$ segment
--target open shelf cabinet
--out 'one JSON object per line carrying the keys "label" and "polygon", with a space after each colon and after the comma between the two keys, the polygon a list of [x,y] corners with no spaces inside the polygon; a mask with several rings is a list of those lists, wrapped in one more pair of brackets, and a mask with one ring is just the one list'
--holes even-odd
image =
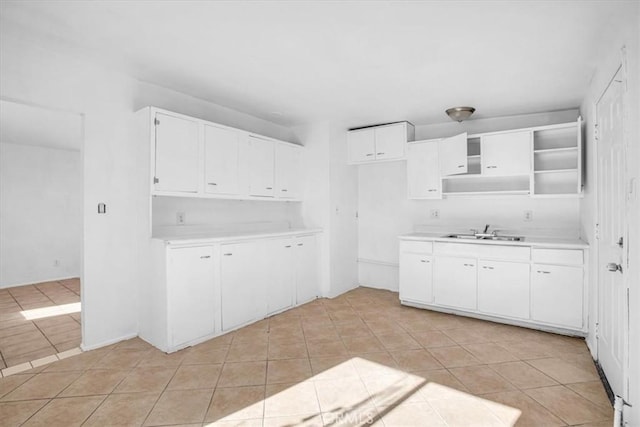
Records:
{"label": "open shelf cabinet", "polygon": [[560,125],[537,129],[533,130],[533,165],[532,196],[579,196],[582,192],[582,158],[581,135],[581,118],[578,118],[577,122],[564,125]]}

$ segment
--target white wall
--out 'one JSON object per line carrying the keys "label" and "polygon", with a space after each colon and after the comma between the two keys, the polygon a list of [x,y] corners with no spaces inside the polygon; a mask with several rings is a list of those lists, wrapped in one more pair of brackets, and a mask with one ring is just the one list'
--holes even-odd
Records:
{"label": "white wall", "polygon": [[583,238],[591,244],[592,259],[589,288],[590,296],[590,308],[589,312],[590,332],[587,340],[596,357],[597,344],[594,332],[594,325],[598,318],[598,282],[596,266],[607,261],[597,259],[595,232],[595,225],[598,221],[596,199],[596,149],[594,137],[595,111],[595,104],[605,89],[622,60],[621,48],[626,47],[626,72],[627,86],[623,101],[625,110],[624,125],[624,133],[627,165],[625,173],[625,185],[628,195],[628,200],[626,216],[628,227],[627,241],[628,245],[627,263],[624,273],[624,283],[629,289],[629,394],[627,400],[633,407],[625,407],[625,420],[629,426],[640,425],[640,352],[640,143],[640,2],[628,2],[625,21],[616,24],[609,38],[605,39],[598,52],[601,59],[598,63],[589,88],[581,107],[585,118],[587,165],[587,181],[585,189],[585,197],[582,202],[581,219]]}
{"label": "white wall", "polygon": [[[540,199],[518,196],[463,198],[437,200],[407,200],[406,162],[400,161],[358,166],[358,204],[359,280],[362,285],[393,290],[398,290],[398,235],[413,232],[416,226],[424,225],[447,229],[480,229],[490,223],[491,229],[520,230],[528,234],[539,234],[540,230],[550,228],[569,237],[579,238],[579,199]],[[463,132],[476,133],[575,121],[578,115],[577,109],[557,112],[489,119],[482,119],[459,123],[454,122],[436,125],[416,127],[416,140],[450,136]],[[525,210],[533,211],[533,220],[527,223],[523,220]],[[439,219],[430,219],[430,212],[435,209],[439,210]]]}
{"label": "white wall", "polygon": [[311,227],[319,227],[324,230],[321,240],[321,276],[322,296],[334,297],[358,286],[357,275],[357,230],[355,219],[357,200],[357,171],[346,164],[346,128],[334,123],[324,122],[294,128],[298,139],[304,142],[302,161],[305,174],[305,193],[301,211],[304,223]]}
{"label": "white wall", "polygon": [[210,227],[214,229],[223,228],[228,228],[236,226],[249,227],[253,224],[260,228],[264,227],[271,223],[294,228],[301,227],[303,223],[300,211],[301,207],[301,202],[284,202],[266,201],[205,199],[174,197],[159,197],[153,197],[153,228],[176,226],[176,214],[180,212],[185,213],[185,226]]}
{"label": "white wall", "polygon": [[346,129],[335,124],[330,131],[330,203],[331,231],[330,235],[331,272],[331,296],[339,295],[358,286],[357,258],[358,254],[358,227],[356,218],[358,206],[358,177],[357,168],[347,164],[348,148],[346,138]]}
{"label": "white wall", "polygon": [[9,143],[0,143],[0,150],[0,275],[0,288],[80,276],[82,215],[81,188],[81,156],[79,151]]}
{"label": "white wall", "polygon": [[[136,181],[146,161],[138,144],[147,144],[132,138],[135,133],[134,111],[146,105],[154,105],[285,140],[290,140],[291,133],[283,127],[210,103],[153,85],[137,81],[122,74],[61,54],[41,44],[35,45],[19,35],[3,32],[0,42],[0,96],[46,107],[85,114],[83,159],[84,239],[82,280],[83,284],[83,347],[93,348],[137,334],[137,304],[135,290],[142,273],[138,257],[143,239],[148,236],[149,218],[145,203],[140,201],[140,186]],[[107,204],[107,215],[97,215],[97,205],[100,201]]]}

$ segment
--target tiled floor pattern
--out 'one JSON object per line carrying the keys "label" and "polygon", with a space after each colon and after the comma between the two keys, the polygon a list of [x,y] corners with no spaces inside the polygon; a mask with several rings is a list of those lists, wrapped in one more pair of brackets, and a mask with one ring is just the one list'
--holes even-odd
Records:
{"label": "tiled floor pattern", "polygon": [[332,300],[318,300],[169,356],[136,338],[0,379],[0,420],[2,425],[88,425],[132,425],[308,426],[335,425],[420,426],[558,426],[569,425],[610,426],[613,413],[583,340],[499,324],[400,306],[397,293],[360,288]]}
{"label": "tiled floor pattern", "polygon": [[[81,341],[80,313],[55,315],[56,308],[80,302],[80,279],[68,279],[3,289],[0,289],[0,369],[17,365],[69,350],[79,346]],[[30,320],[25,318],[25,314],[36,318]]]}

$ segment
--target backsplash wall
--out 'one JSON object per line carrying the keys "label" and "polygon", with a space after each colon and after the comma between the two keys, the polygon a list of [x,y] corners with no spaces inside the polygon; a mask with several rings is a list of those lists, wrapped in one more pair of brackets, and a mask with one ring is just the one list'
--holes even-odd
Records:
{"label": "backsplash wall", "polygon": [[302,216],[299,202],[287,202],[240,200],[205,199],[157,196],[152,198],[152,225],[154,230],[164,227],[176,226],[176,216],[178,212],[185,213],[185,226],[197,226],[210,227],[216,229],[221,228],[250,227],[252,223],[257,224],[273,223],[282,225],[287,224],[293,228],[302,226]]}

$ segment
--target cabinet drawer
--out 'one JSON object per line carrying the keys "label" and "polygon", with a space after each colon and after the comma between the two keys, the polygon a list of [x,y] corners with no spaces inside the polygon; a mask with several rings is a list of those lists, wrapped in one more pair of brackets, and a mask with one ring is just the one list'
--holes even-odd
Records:
{"label": "cabinet drawer", "polygon": [[555,249],[532,249],[532,260],[537,263],[560,264],[579,265],[583,264],[583,250]]}
{"label": "cabinet drawer", "polygon": [[426,254],[431,254],[433,251],[433,242],[415,241],[400,241],[400,252],[408,252]]}
{"label": "cabinet drawer", "polygon": [[434,247],[434,252],[439,255],[448,255],[458,257],[476,257],[481,246],[476,244],[452,243],[439,242],[435,242]]}
{"label": "cabinet drawer", "polygon": [[530,247],[515,246],[485,245],[478,245],[478,257],[484,259],[508,260],[519,261],[529,261],[531,257],[531,251]]}
{"label": "cabinet drawer", "polygon": [[450,243],[436,242],[434,246],[435,253],[439,255],[447,255],[460,257],[465,256],[477,257],[483,259],[509,260],[518,261],[529,261],[531,257],[531,250],[529,247],[485,244],[480,243],[476,244]]}

